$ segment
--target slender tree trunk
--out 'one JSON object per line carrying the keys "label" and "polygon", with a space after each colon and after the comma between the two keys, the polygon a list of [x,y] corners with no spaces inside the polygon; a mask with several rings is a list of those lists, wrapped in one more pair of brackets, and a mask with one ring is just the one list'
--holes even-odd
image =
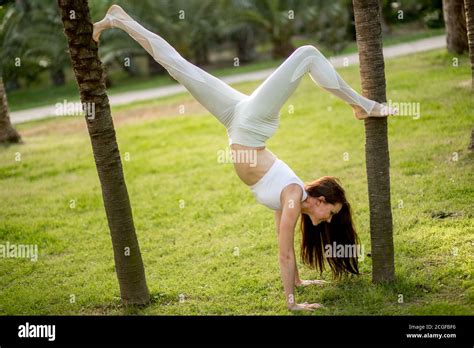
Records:
{"label": "slender tree trunk", "polygon": [[145,304],[149,302],[150,297],[146,282],[143,264],[135,231],[130,203],[124,178],[123,171],[108,99],[105,87],[102,65],[99,59],[97,45],[92,38],[92,24],[90,20],[89,9],[87,0],[58,0],[58,2],[76,78],[80,90],[81,102],[95,105],[95,117],[85,117],[91,141],[94,157],[102,189],[102,194],[113,246],[115,266],[123,302],[127,304]]}
{"label": "slender tree trunk", "polygon": [[[466,17],[466,23],[468,40],[469,52],[471,67],[471,90],[474,94],[474,0],[464,0],[465,9]],[[474,129],[472,129],[471,134],[471,140],[469,146],[467,150],[474,151]]]}
{"label": "slender tree trunk", "polygon": [[[387,130],[387,118],[369,118],[364,120],[365,124],[366,144],[366,168],[367,172],[370,215],[371,252],[372,256],[373,282],[393,281],[395,277],[392,214],[391,209],[389,164],[390,166]],[[386,88],[382,39],[382,32],[380,18],[380,6],[378,0],[353,0],[356,34],[360,63],[360,71],[363,95],[368,98],[380,102],[386,102]]]}
{"label": "slender tree trunk", "polygon": [[466,22],[468,41],[469,52],[471,67],[471,72],[472,76],[471,83],[473,93],[474,91],[474,0],[464,0],[466,17]]}
{"label": "slender tree trunk", "polygon": [[465,15],[464,4],[464,0],[443,0],[443,15],[445,24],[447,39],[447,50],[452,53],[461,54],[467,51],[468,47]]}
{"label": "slender tree trunk", "polygon": [[0,75],[0,143],[21,143],[21,138],[19,134],[13,127],[10,120],[8,106],[7,97],[2,77]]}

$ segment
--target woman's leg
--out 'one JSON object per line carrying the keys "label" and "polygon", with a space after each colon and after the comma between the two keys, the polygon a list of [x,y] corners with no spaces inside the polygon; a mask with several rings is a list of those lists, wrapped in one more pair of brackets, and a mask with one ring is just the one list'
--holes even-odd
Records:
{"label": "woman's leg", "polygon": [[321,87],[328,91],[352,106],[357,117],[361,118],[369,116],[383,116],[385,109],[382,104],[376,102],[368,99],[360,95],[355,91],[341,78],[332,65],[321,53],[318,49],[310,45],[298,47],[250,96],[248,102],[248,108],[258,117],[264,117],[268,120],[278,117],[279,110],[297,87],[303,75],[309,73],[313,81]]}
{"label": "woman's leg", "polygon": [[169,43],[159,36],[143,27],[132,18],[120,7],[116,5],[112,5],[109,9],[105,18],[94,25],[93,39],[98,41],[101,31],[110,28],[119,28],[125,31],[134,39],[160,64],[165,67],[171,76],[180,83],[212,114],[227,128],[231,125],[235,105],[248,96],[234,89],[221,80],[209,74],[203,70],[184,59]]}

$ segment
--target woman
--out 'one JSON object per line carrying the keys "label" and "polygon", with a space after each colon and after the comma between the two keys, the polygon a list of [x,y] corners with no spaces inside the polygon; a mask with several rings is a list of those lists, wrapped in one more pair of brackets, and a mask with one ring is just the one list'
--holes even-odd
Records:
{"label": "woman", "polygon": [[[393,113],[383,105],[359,95],[345,83],[325,57],[313,46],[301,46],[283,63],[249,96],[239,92],[220,80],[187,61],[164,39],[146,29],[134,20],[119,6],[111,5],[104,19],[94,25],[93,38],[97,42],[102,31],[109,28],[121,28],[134,39],[179,82],[212,114],[226,127],[232,152],[251,154],[245,158],[254,158],[254,161],[234,161],[234,167],[240,179],[249,186],[258,202],[275,211],[276,226],[279,244],[279,259],[287,306],[291,310],[315,310],[320,304],[296,303],[294,296],[294,287],[312,284],[323,284],[323,281],[303,281],[299,279],[294,252],[294,229],[300,214],[302,234],[302,258],[305,263],[322,271],[324,267],[323,248],[334,243],[354,245],[358,240],[352,221],[350,206],[345,197],[344,191],[335,178],[323,177],[306,186],[286,164],[265,148],[265,141],[275,133],[279,123],[280,109],[297,87],[303,75],[309,73],[314,82],[352,106],[356,118],[381,117]],[[338,276],[346,272],[358,274],[357,257],[347,255],[337,258],[325,256],[334,275]]]}

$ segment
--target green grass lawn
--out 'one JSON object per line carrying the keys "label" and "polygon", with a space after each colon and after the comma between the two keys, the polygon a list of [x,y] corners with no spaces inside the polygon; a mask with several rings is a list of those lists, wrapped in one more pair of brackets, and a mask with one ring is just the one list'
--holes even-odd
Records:
{"label": "green grass lawn", "polygon": [[[39,251],[38,262],[18,258],[0,258],[0,314],[105,314],[212,315],[216,314],[287,315],[278,263],[278,251],[272,211],[256,203],[250,191],[237,177],[231,164],[219,164],[216,155],[227,147],[226,131],[211,115],[202,112],[179,114],[177,109],[174,114],[115,126],[148,283],[154,302],[144,309],[122,308],[114,266],[112,248],[97,175],[85,123],[77,131],[69,127],[77,118],[50,119],[19,125],[26,144],[0,148],[0,244],[37,244]],[[452,57],[441,50],[386,61],[387,96],[394,101],[420,104],[421,117],[397,116],[389,119],[389,135],[396,272],[396,283],[377,285],[371,284],[371,258],[366,256],[360,264],[362,275],[333,282],[327,286],[297,289],[296,301],[322,303],[326,308],[294,315],[472,315],[474,311],[473,264],[474,229],[473,210],[473,154],[466,150],[473,125],[473,100],[469,90],[471,76],[467,56],[460,57],[459,67],[452,67]],[[280,129],[266,145],[306,182],[324,175],[334,175],[341,179],[354,209],[355,221],[366,255],[370,252],[369,217],[364,158],[364,124],[354,118],[349,107],[318,87],[307,76],[283,108]],[[193,103],[189,93],[149,103],[156,112],[170,103]],[[338,70],[357,91],[360,85],[358,66]],[[332,279],[328,270],[321,276],[298,262],[302,279]],[[254,82],[234,86],[248,94],[259,85]],[[50,132],[34,132],[38,127],[58,127]],[[294,114],[287,113],[289,104],[294,106]],[[300,234],[296,232],[297,258]],[[124,112],[135,110],[130,107],[119,109]]]}

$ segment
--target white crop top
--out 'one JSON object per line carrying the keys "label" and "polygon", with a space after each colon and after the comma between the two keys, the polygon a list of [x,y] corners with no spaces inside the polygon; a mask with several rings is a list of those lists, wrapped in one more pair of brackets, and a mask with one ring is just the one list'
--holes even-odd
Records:
{"label": "white crop top", "polygon": [[299,184],[303,190],[302,202],[307,198],[307,193],[305,190],[304,183],[293,171],[288,165],[281,160],[277,158],[271,167],[259,181],[255,184],[250,186],[250,188],[258,202],[273,210],[282,210],[280,200],[280,196],[283,189],[290,184],[295,183]]}

